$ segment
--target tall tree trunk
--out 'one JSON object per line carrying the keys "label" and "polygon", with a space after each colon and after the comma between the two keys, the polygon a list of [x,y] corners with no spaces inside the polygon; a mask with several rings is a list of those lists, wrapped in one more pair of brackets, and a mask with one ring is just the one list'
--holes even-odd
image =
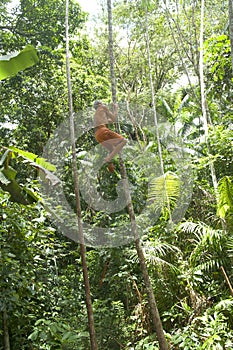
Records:
{"label": "tall tree trunk", "polygon": [[[170,12],[170,11],[167,4],[167,0],[163,0],[164,2],[165,8],[165,12],[167,20],[171,33],[175,46],[176,50],[185,73],[188,80],[190,90],[192,91],[193,98],[195,98],[195,100],[199,102],[199,98],[196,93],[193,87],[193,85],[191,81],[191,77],[186,62],[187,58],[191,63],[193,66],[194,71],[197,72],[197,68],[193,61],[190,61],[190,57],[186,54],[184,55],[181,50],[181,46],[182,48],[185,44],[185,41],[187,41],[187,38],[183,38],[178,20],[179,19],[175,20],[175,19]],[[194,10],[192,7],[192,11],[193,15],[192,14],[193,23],[194,25]],[[192,47],[196,47],[198,46],[196,42],[198,40],[195,40],[195,45]],[[177,32],[177,34],[178,38],[176,40],[175,32]],[[195,52],[198,52],[198,49],[195,49]],[[187,50],[185,50],[185,53],[187,53]],[[199,78],[199,74],[197,74],[198,76],[198,80]],[[178,15],[178,10],[177,12],[177,17]],[[195,37],[196,39],[196,34]]]}
{"label": "tall tree trunk", "polygon": [[[147,293],[150,310],[151,315],[154,328],[156,332],[159,344],[161,350],[168,350],[168,345],[166,341],[159,313],[155,299],[153,290],[148,271],[143,250],[140,242],[136,220],[131,198],[124,161],[120,157],[121,176],[124,184],[124,188],[127,199],[126,199],[128,204],[127,206],[132,228],[133,233],[135,238],[135,243],[137,252],[144,281]],[[112,24],[112,9],[111,0],[107,0],[108,12],[109,43],[110,70],[111,74],[112,93],[113,93],[112,97],[114,104],[116,101],[116,87],[114,69],[114,56],[113,47]]]}
{"label": "tall tree trunk", "polygon": [[199,66],[200,84],[201,98],[202,114],[203,120],[202,118],[205,135],[206,140],[207,142],[208,134],[208,121],[207,104],[205,92],[204,72],[204,67],[203,58],[204,54],[203,49],[204,26],[204,16],[205,0],[201,0],[201,14],[200,33],[200,51]]}
{"label": "tall tree trunk", "polygon": [[[164,162],[163,163],[162,149],[160,139],[159,130],[159,126],[156,107],[155,94],[152,71],[151,57],[150,48],[149,28],[148,19],[148,3],[146,0],[145,7],[146,7],[145,12],[146,35],[146,42],[148,61],[149,76],[151,93],[152,109],[153,107],[154,122],[156,133],[156,137],[160,162],[160,168],[165,182]],[[169,218],[171,222],[172,220],[170,205],[170,202],[168,194],[165,186],[164,190],[165,192],[166,199],[168,206]]]}
{"label": "tall tree trunk", "polygon": [[[204,75],[204,59],[203,61],[204,55],[203,48],[204,26],[204,20],[205,4],[205,0],[201,0],[201,12],[200,35],[200,58],[199,62],[200,68],[199,66],[200,72],[200,84],[201,98],[202,114],[203,126],[205,134],[205,140],[209,156],[210,154],[211,156],[211,151],[208,138],[209,136],[209,128],[208,124],[211,124],[211,120],[209,116],[208,104],[206,98],[205,88]],[[210,162],[210,167],[211,177],[215,194],[216,201],[218,202],[219,198],[218,187],[218,182],[215,169],[214,164],[211,160]],[[221,218],[221,225],[223,230],[226,230],[226,224],[223,218]]]}
{"label": "tall tree trunk", "polygon": [[74,186],[76,202],[76,209],[78,221],[78,227],[80,247],[80,251],[82,263],[83,276],[84,282],[86,301],[90,339],[91,346],[91,350],[98,350],[98,348],[94,324],[94,320],[90,289],[90,285],[89,281],[87,264],[86,257],[86,248],[84,240],[83,227],[81,213],[81,209],[79,189],[79,184],[77,167],[76,154],[75,135],[74,116],[72,94],[72,88],[70,72],[69,47],[69,0],[66,0],[66,64],[66,72],[67,78],[68,98],[69,109],[70,123],[70,133],[72,148],[72,162],[73,168]]}
{"label": "tall tree trunk", "polygon": [[[208,106],[206,98],[205,88],[204,75],[204,66],[203,59],[204,55],[203,48],[204,26],[204,16],[205,4],[205,0],[201,0],[201,13],[200,34],[200,55],[199,66],[200,82],[201,100],[202,112],[202,116],[203,126],[205,134],[205,140],[207,145],[208,153],[211,154],[209,144],[208,138],[209,134],[209,130],[208,123],[211,123],[208,113]],[[216,196],[217,198],[218,194],[218,184],[215,171],[214,165],[211,161],[210,164],[210,168],[212,181]]]}
{"label": "tall tree trunk", "polygon": [[155,128],[156,130],[156,135],[158,150],[160,162],[160,166],[162,174],[164,175],[164,164],[162,156],[162,149],[160,139],[158,124],[157,112],[156,110],[155,95],[155,91],[153,82],[152,71],[151,56],[150,51],[149,38],[148,11],[148,7],[146,2],[146,13],[145,17],[146,29],[146,42],[148,61],[149,75],[151,94],[151,99],[153,111]]}
{"label": "tall tree trunk", "polygon": [[229,0],[229,32],[230,38],[231,52],[232,68],[232,72],[233,70],[233,1],[231,0]]}
{"label": "tall tree trunk", "polygon": [[224,276],[224,278],[229,288],[231,295],[232,297],[233,295],[233,288],[229,278],[223,266],[220,267],[220,268]]}
{"label": "tall tree trunk", "polygon": [[111,83],[112,95],[112,99],[113,103],[116,103],[117,99],[116,90],[116,82],[114,66],[114,56],[113,39],[112,20],[112,9],[111,0],[107,0],[108,12],[108,29],[109,47],[109,55],[110,71]]}
{"label": "tall tree trunk", "polygon": [[7,314],[6,310],[3,310],[2,314],[3,322],[3,338],[4,350],[10,350],[10,343],[9,336],[8,325]]}

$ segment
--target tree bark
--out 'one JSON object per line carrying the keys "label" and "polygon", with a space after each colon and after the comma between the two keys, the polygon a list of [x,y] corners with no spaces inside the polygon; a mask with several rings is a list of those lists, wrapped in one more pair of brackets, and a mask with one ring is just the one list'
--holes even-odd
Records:
{"label": "tree bark", "polygon": [[[194,89],[192,84],[190,75],[188,71],[187,65],[185,62],[185,58],[181,51],[180,47],[181,47],[180,43],[182,42],[184,45],[184,40],[185,40],[182,36],[179,24],[178,25],[178,20],[175,20],[172,16],[167,5],[167,1],[165,0],[164,0],[165,10],[165,12],[167,20],[171,33],[175,46],[177,52],[181,63],[187,77],[190,89],[195,100],[199,102],[199,99]],[[192,64],[195,72],[197,72],[197,68],[192,61],[190,61]],[[175,30],[173,29],[176,29],[178,37],[178,39],[176,39],[175,34]],[[198,53],[198,49],[197,47],[194,52]],[[186,56],[188,60],[189,60],[189,56]],[[198,80],[199,78],[199,74],[197,74],[198,76]],[[195,45],[196,48],[198,45]],[[172,24],[173,22],[174,26]],[[194,19],[193,22],[194,24]]]}
{"label": "tree bark", "polygon": [[135,239],[135,244],[139,260],[144,282],[146,289],[149,305],[152,321],[153,326],[156,333],[160,348],[160,350],[168,350],[168,345],[165,336],[157,305],[154,294],[153,289],[149,275],[143,250],[141,244],[139,236],[138,231],[134,210],[131,198],[130,191],[128,184],[126,171],[125,166],[123,160],[120,164],[121,168],[121,172],[122,180],[125,180],[124,183],[125,188],[124,188],[127,199],[126,198],[128,204],[127,207],[132,227],[132,231],[134,235]]}
{"label": "tree bark", "polygon": [[233,295],[233,288],[226,272],[223,266],[220,267],[223,274],[226,282],[229,288],[231,295],[232,297]]}
{"label": "tree bark", "polygon": [[229,0],[229,33],[230,37],[231,53],[232,69],[232,73],[233,71],[233,1],[231,0]]}
{"label": "tree bark", "polygon": [[[149,275],[147,267],[143,250],[140,242],[136,220],[128,183],[126,170],[124,162],[120,156],[120,161],[121,175],[124,185],[125,194],[127,198],[127,207],[131,223],[133,233],[135,238],[135,242],[137,253],[139,260],[144,282],[146,288],[152,321],[158,339],[159,345],[161,350],[168,350],[168,345],[166,341],[159,313],[155,299],[153,289]],[[113,102],[116,103],[116,86],[114,70],[114,56],[113,47],[112,24],[112,9],[111,0],[107,0],[108,12],[109,43],[110,72],[111,74],[112,96]]]}
{"label": "tree bark", "polygon": [[2,313],[3,321],[3,338],[4,350],[10,350],[10,343],[8,327],[7,314],[6,310],[5,309]]}
{"label": "tree bark", "polygon": [[108,16],[108,28],[109,48],[109,52],[110,72],[111,83],[112,95],[112,99],[113,103],[116,103],[117,99],[116,88],[116,83],[114,65],[114,58],[113,39],[112,20],[112,9],[111,0],[107,0]]}
{"label": "tree bark", "polygon": [[200,82],[201,100],[202,112],[203,120],[203,124],[205,135],[206,140],[207,142],[208,134],[208,124],[207,105],[205,93],[204,73],[204,68],[203,57],[204,55],[203,50],[203,46],[204,26],[204,15],[205,1],[201,0],[201,14],[200,33],[200,51],[199,68]]}
{"label": "tree bark", "polygon": [[[208,104],[206,98],[205,88],[204,75],[204,61],[203,59],[204,55],[203,48],[204,26],[204,16],[205,4],[205,0],[201,0],[201,13],[200,34],[200,57],[199,64],[200,86],[201,95],[202,117],[203,125],[205,136],[205,140],[209,154],[211,154],[209,144],[208,138],[209,134],[209,128],[208,123],[211,123],[208,113]],[[213,186],[215,191],[216,197],[217,199],[218,193],[218,184],[215,170],[214,165],[211,161],[210,164],[210,169]]]}
{"label": "tree bark", "polygon": [[72,163],[73,167],[74,187],[76,202],[76,210],[78,221],[78,230],[80,246],[80,252],[82,263],[83,276],[84,282],[86,302],[88,321],[89,330],[90,338],[91,350],[98,350],[98,348],[94,324],[94,318],[91,298],[90,287],[86,257],[86,248],[84,240],[83,227],[81,213],[81,209],[79,189],[79,184],[77,167],[76,154],[75,134],[74,117],[73,105],[72,94],[72,88],[70,72],[69,47],[69,8],[69,0],[66,0],[66,74],[67,78],[68,100],[69,107],[70,125],[70,135],[72,147]]}

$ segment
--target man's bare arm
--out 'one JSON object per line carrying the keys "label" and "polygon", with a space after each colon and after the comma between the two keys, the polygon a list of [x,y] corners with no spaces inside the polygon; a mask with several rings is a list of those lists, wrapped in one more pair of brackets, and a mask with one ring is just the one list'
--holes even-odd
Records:
{"label": "man's bare arm", "polygon": [[113,112],[111,112],[106,106],[106,111],[108,118],[110,122],[115,122],[117,120],[118,106],[119,105],[115,104],[113,106]]}

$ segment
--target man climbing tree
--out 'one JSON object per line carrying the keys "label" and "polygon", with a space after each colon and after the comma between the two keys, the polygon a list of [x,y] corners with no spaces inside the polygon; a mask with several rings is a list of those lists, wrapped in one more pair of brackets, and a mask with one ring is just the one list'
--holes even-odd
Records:
{"label": "man climbing tree", "polygon": [[110,172],[114,172],[114,166],[112,162],[110,162],[116,154],[118,154],[125,145],[127,141],[123,136],[118,134],[119,133],[114,132],[107,127],[107,124],[116,122],[117,117],[118,107],[115,103],[113,106],[113,113],[100,101],[95,101],[94,106],[96,110],[94,117],[95,135],[96,140],[109,151],[109,154],[104,160],[105,163],[109,163],[108,168]]}

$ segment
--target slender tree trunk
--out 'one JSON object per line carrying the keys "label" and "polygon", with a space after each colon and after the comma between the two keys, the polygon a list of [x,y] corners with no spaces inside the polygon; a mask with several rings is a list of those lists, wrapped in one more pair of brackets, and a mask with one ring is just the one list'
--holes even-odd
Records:
{"label": "slender tree trunk", "polygon": [[109,36],[108,34],[109,42],[109,51],[110,73],[111,81],[112,95],[112,99],[113,103],[116,103],[117,99],[116,88],[116,82],[114,66],[114,55],[113,40],[112,21],[112,9],[111,0],[107,0],[108,12],[108,30]]}
{"label": "slender tree trunk", "polygon": [[229,288],[231,294],[233,297],[233,288],[226,272],[223,266],[220,267],[223,274],[226,282]]}
{"label": "slender tree trunk", "polygon": [[5,309],[2,313],[3,323],[3,338],[4,350],[10,350],[10,344],[9,335],[8,326],[7,313]]}
{"label": "slender tree trunk", "polygon": [[[176,23],[169,10],[166,0],[164,0],[165,10],[165,12],[167,20],[171,33],[175,46],[177,52],[181,63],[184,70],[187,78],[188,80],[189,86],[196,101],[200,101],[199,100],[198,96],[197,96],[192,84],[190,74],[189,74],[187,66],[185,62],[185,58],[182,53],[180,47],[180,42],[183,42],[183,40],[180,29],[176,31],[178,31],[178,39],[176,39],[172,24],[173,23],[174,23],[177,30],[178,24],[179,23]],[[196,67],[194,65],[194,71],[196,71]],[[198,74],[198,78],[199,80],[199,76]]]}
{"label": "slender tree trunk", "polygon": [[[148,271],[143,250],[140,242],[136,220],[131,198],[124,161],[120,159],[121,174],[124,184],[125,188],[124,188],[127,199],[127,206],[130,219],[132,227],[132,231],[134,235],[136,248],[145,285],[147,293],[150,310],[151,315],[154,328],[156,332],[159,344],[161,350],[168,350],[168,345],[166,341],[160,317],[155,299],[153,290]],[[108,10],[108,17],[109,39],[109,46],[110,68],[111,75],[112,93],[112,97],[114,104],[116,101],[116,87],[114,69],[114,57],[113,48],[112,25],[112,9],[111,0],[107,0]]]}
{"label": "slender tree trunk", "polygon": [[[205,143],[206,141],[207,148],[209,155],[211,155],[211,151],[208,138],[209,134],[209,128],[208,124],[211,124],[211,120],[209,116],[208,104],[206,98],[205,90],[204,75],[204,64],[203,59],[204,55],[203,48],[204,26],[205,0],[201,0],[201,13],[200,36],[200,58],[199,62],[200,68],[199,66],[200,74],[200,84],[201,98],[202,114],[203,126],[205,134]],[[216,199],[217,203],[219,198],[218,187],[218,182],[215,170],[214,164],[211,160],[210,163],[210,167],[211,177],[215,194]],[[223,218],[221,221],[222,229],[224,230],[226,229],[226,225]]]}
{"label": "slender tree trunk", "polygon": [[76,202],[76,209],[78,221],[78,227],[80,247],[80,251],[82,263],[83,276],[84,282],[86,301],[90,339],[91,346],[91,350],[98,350],[94,324],[94,320],[90,289],[90,285],[89,281],[87,264],[86,257],[86,249],[84,240],[83,227],[81,213],[81,209],[79,189],[79,184],[77,168],[76,153],[75,135],[74,116],[72,94],[72,88],[70,72],[69,47],[69,0],[66,0],[66,73],[67,77],[68,97],[69,108],[70,124],[70,133],[72,148],[72,159],[74,182],[74,186]]}
{"label": "slender tree trunk", "polygon": [[200,81],[201,101],[202,111],[203,121],[203,125],[206,139],[207,141],[208,135],[208,127],[207,106],[206,98],[205,93],[204,73],[204,68],[203,57],[204,55],[203,50],[203,46],[204,26],[204,16],[205,0],[201,0],[201,14],[200,33],[200,50],[199,69]]}
{"label": "slender tree trunk", "polygon": [[229,32],[230,38],[231,52],[232,68],[232,72],[233,70],[233,2],[232,0],[228,0],[229,8]]}
{"label": "slender tree trunk", "polygon": [[156,133],[156,137],[160,162],[160,167],[164,180],[164,186],[163,191],[165,191],[166,200],[167,200],[169,216],[170,222],[172,222],[172,217],[171,213],[170,202],[166,187],[165,180],[164,164],[163,160],[161,142],[160,143],[159,126],[157,114],[155,96],[155,92],[153,80],[152,69],[151,59],[149,34],[148,13],[148,4],[146,1],[146,13],[145,17],[146,29],[146,42],[148,61],[149,75],[151,94],[153,112],[154,118],[154,122]]}
{"label": "slender tree trunk", "polygon": [[154,118],[154,122],[156,131],[156,135],[158,150],[160,162],[160,166],[162,174],[164,175],[164,165],[162,155],[162,149],[160,139],[158,124],[157,112],[156,109],[155,96],[155,92],[152,75],[152,69],[151,58],[149,42],[149,33],[148,26],[149,28],[148,21],[148,8],[146,3],[146,14],[145,18],[146,28],[146,42],[148,61],[149,75],[150,83],[151,95],[153,112]]}
{"label": "slender tree trunk", "polygon": [[[208,123],[210,123],[210,119],[208,115],[208,106],[206,98],[205,90],[204,73],[204,67],[203,58],[204,54],[203,49],[204,25],[204,16],[205,4],[205,0],[201,0],[201,13],[200,34],[200,57],[199,64],[200,84],[201,98],[202,114],[202,118],[205,135],[205,139],[207,146],[207,148],[210,155],[210,149],[208,139],[209,134],[209,130]],[[210,168],[213,186],[215,191],[216,197],[218,196],[218,184],[216,175],[214,165],[211,161],[210,163]]]}

